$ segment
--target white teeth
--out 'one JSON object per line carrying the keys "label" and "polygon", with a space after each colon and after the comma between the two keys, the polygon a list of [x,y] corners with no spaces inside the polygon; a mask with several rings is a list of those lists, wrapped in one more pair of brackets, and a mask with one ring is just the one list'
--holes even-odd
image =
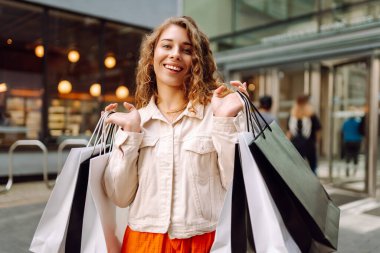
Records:
{"label": "white teeth", "polygon": [[181,71],[182,69],[182,68],[175,66],[169,65],[165,65],[166,68],[169,69],[177,71]]}

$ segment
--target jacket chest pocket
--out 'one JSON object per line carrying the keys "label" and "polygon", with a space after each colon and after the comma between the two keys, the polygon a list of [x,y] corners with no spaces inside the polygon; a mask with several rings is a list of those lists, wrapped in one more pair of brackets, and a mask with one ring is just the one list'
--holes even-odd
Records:
{"label": "jacket chest pocket", "polygon": [[186,158],[187,162],[186,166],[190,166],[193,175],[197,180],[198,182],[207,181],[212,177],[216,175],[217,165],[217,156],[215,148],[212,141],[211,137],[195,137],[185,142],[183,147],[186,152]]}
{"label": "jacket chest pocket", "polygon": [[211,137],[196,137],[185,142],[184,147],[186,158],[186,169],[190,177],[191,190],[194,197],[194,204],[198,213],[198,215],[208,221],[212,221],[216,213],[215,208],[219,198],[220,193],[218,192],[220,181],[218,175],[219,175],[217,163],[217,153],[212,141]]}
{"label": "jacket chest pocket", "polygon": [[157,153],[159,142],[159,137],[148,136],[144,136],[144,137],[140,146],[139,152],[138,167],[139,186],[145,186],[140,188],[146,190],[146,185],[149,185],[150,182],[149,178],[153,176],[154,178],[154,175],[150,174],[155,172],[155,171],[154,167],[157,162],[158,157]]}

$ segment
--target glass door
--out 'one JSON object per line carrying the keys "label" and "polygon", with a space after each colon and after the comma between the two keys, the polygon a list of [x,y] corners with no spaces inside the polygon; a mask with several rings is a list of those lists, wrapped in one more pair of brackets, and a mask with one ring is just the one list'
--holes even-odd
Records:
{"label": "glass door", "polygon": [[[377,104],[378,106],[377,110],[378,118],[377,139],[377,163],[376,168],[377,166],[376,181],[376,195],[379,200],[380,200],[380,92],[378,96],[378,100]],[[380,82],[379,81],[379,85],[380,86]],[[380,70],[380,69],[378,70],[379,72]],[[380,87],[379,88],[380,91]]]}
{"label": "glass door", "polygon": [[378,200],[380,200],[380,57],[378,56],[372,58],[372,91],[371,89],[372,98],[375,109],[374,114],[377,121],[377,125],[373,134],[371,137],[376,140],[375,145],[376,148],[375,157],[376,162],[375,163],[376,169],[374,174],[375,176],[375,194]]}
{"label": "glass door", "polygon": [[365,59],[354,62],[333,66],[333,86],[332,107],[330,131],[330,167],[330,178],[335,186],[346,189],[361,192],[366,191],[366,180],[368,172],[368,159],[366,121],[367,121],[365,116],[368,110],[368,95],[370,75],[369,62]]}

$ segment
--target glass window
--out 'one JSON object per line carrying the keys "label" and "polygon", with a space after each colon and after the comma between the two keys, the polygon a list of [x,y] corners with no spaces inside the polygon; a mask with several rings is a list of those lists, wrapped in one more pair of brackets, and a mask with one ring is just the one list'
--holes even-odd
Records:
{"label": "glass window", "polygon": [[135,90],[135,69],[137,64],[139,48],[141,43],[142,37],[147,31],[115,23],[103,23],[95,19],[66,13],[58,11],[50,11],[49,16],[48,76],[50,101],[48,125],[51,136],[53,140],[60,136],[73,136],[88,135],[95,126],[101,111],[105,103],[127,101],[133,102],[132,98]]}
{"label": "glass window", "polygon": [[48,40],[48,78],[49,95],[48,124],[49,134],[54,139],[60,136],[77,136],[81,134],[89,134],[89,130],[94,128],[94,124],[99,116],[100,106],[96,96],[92,96],[89,91],[92,84],[100,82],[99,42],[99,38],[101,31],[101,25],[99,21],[95,19],[65,13],[58,11],[49,11]]}
{"label": "glass window", "polygon": [[321,31],[337,30],[346,27],[350,27],[357,26],[370,23],[375,21],[380,18],[380,1],[376,1],[372,2],[352,5],[347,5],[343,6],[336,5],[336,8],[324,13],[321,18]]}
{"label": "glass window", "polygon": [[279,68],[278,76],[280,85],[279,89],[279,97],[278,120],[280,125],[284,130],[287,129],[287,121],[293,104],[297,97],[304,94],[304,82],[305,68],[303,64],[295,64],[284,67]]}
{"label": "glass window", "polygon": [[339,66],[335,67],[334,78],[334,87],[332,119],[332,123],[330,144],[332,148],[332,162],[333,174],[331,175],[335,184],[345,188],[361,191],[365,191],[366,166],[367,154],[366,149],[367,141],[364,134],[363,121],[367,104],[367,95],[369,84],[369,70],[367,61],[362,61]]}
{"label": "glass window", "polygon": [[261,44],[265,45],[282,44],[286,42],[297,40],[303,38],[307,38],[311,36],[315,36],[317,32],[318,28],[318,23],[316,15],[311,17],[307,17],[300,19],[295,20],[291,22],[285,22],[280,24],[257,29],[239,34],[237,35],[212,39],[213,47],[215,51],[222,51],[230,49],[243,47],[252,45]]}
{"label": "glass window", "polygon": [[339,7],[346,6],[352,4],[364,2],[366,1],[360,0],[320,0],[321,2],[321,8],[324,9],[334,9]]}
{"label": "glass window", "polygon": [[42,89],[42,59],[35,56],[34,46],[36,42],[41,40],[42,26],[42,9],[11,1],[0,1],[0,98],[0,145],[9,145],[16,140],[28,138],[33,139],[38,139],[41,131],[41,109],[42,103],[41,99]]}
{"label": "glass window", "polygon": [[[147,29],[133,27],[57,10],[44,9],[15,1],[0,0],[0,133],[0,145],[10,145],[14,140],[27,138],[48,140],[55,144],[60,138],[75,136],[89,135],[94,128],[102,109],[106,103],[124,101],[129,99],[126,93],[134,94],[135,86],[135,72],[141,40]],[[42,99],[43,94],[47,94],[47,125],[42,125],[44,108]],[[118,90],[119,97],[114,93]]]}
{"label": "glass window", "polygon": [[146,32],[142,30],[113,23],[107,23],[105,27],[103,61],[104,75],[103,88],[106,102],[111,102],[128,101],[133,102],[135,90],[135,72],[139,56],[139,50],[142,39]]}

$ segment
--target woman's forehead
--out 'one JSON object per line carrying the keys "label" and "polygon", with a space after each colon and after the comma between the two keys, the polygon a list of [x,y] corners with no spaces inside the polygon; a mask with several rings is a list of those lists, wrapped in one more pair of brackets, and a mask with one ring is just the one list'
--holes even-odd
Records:
{"label": "woman's forehead", "polygon": [[173,41],[180,42],[184,44],[188,44],[191,45],[191,41],[188,34],[188,31],[184,28],[180,26],[173,24],[170,25],[164,29],[158,39],[158,42],[163,41]]}

